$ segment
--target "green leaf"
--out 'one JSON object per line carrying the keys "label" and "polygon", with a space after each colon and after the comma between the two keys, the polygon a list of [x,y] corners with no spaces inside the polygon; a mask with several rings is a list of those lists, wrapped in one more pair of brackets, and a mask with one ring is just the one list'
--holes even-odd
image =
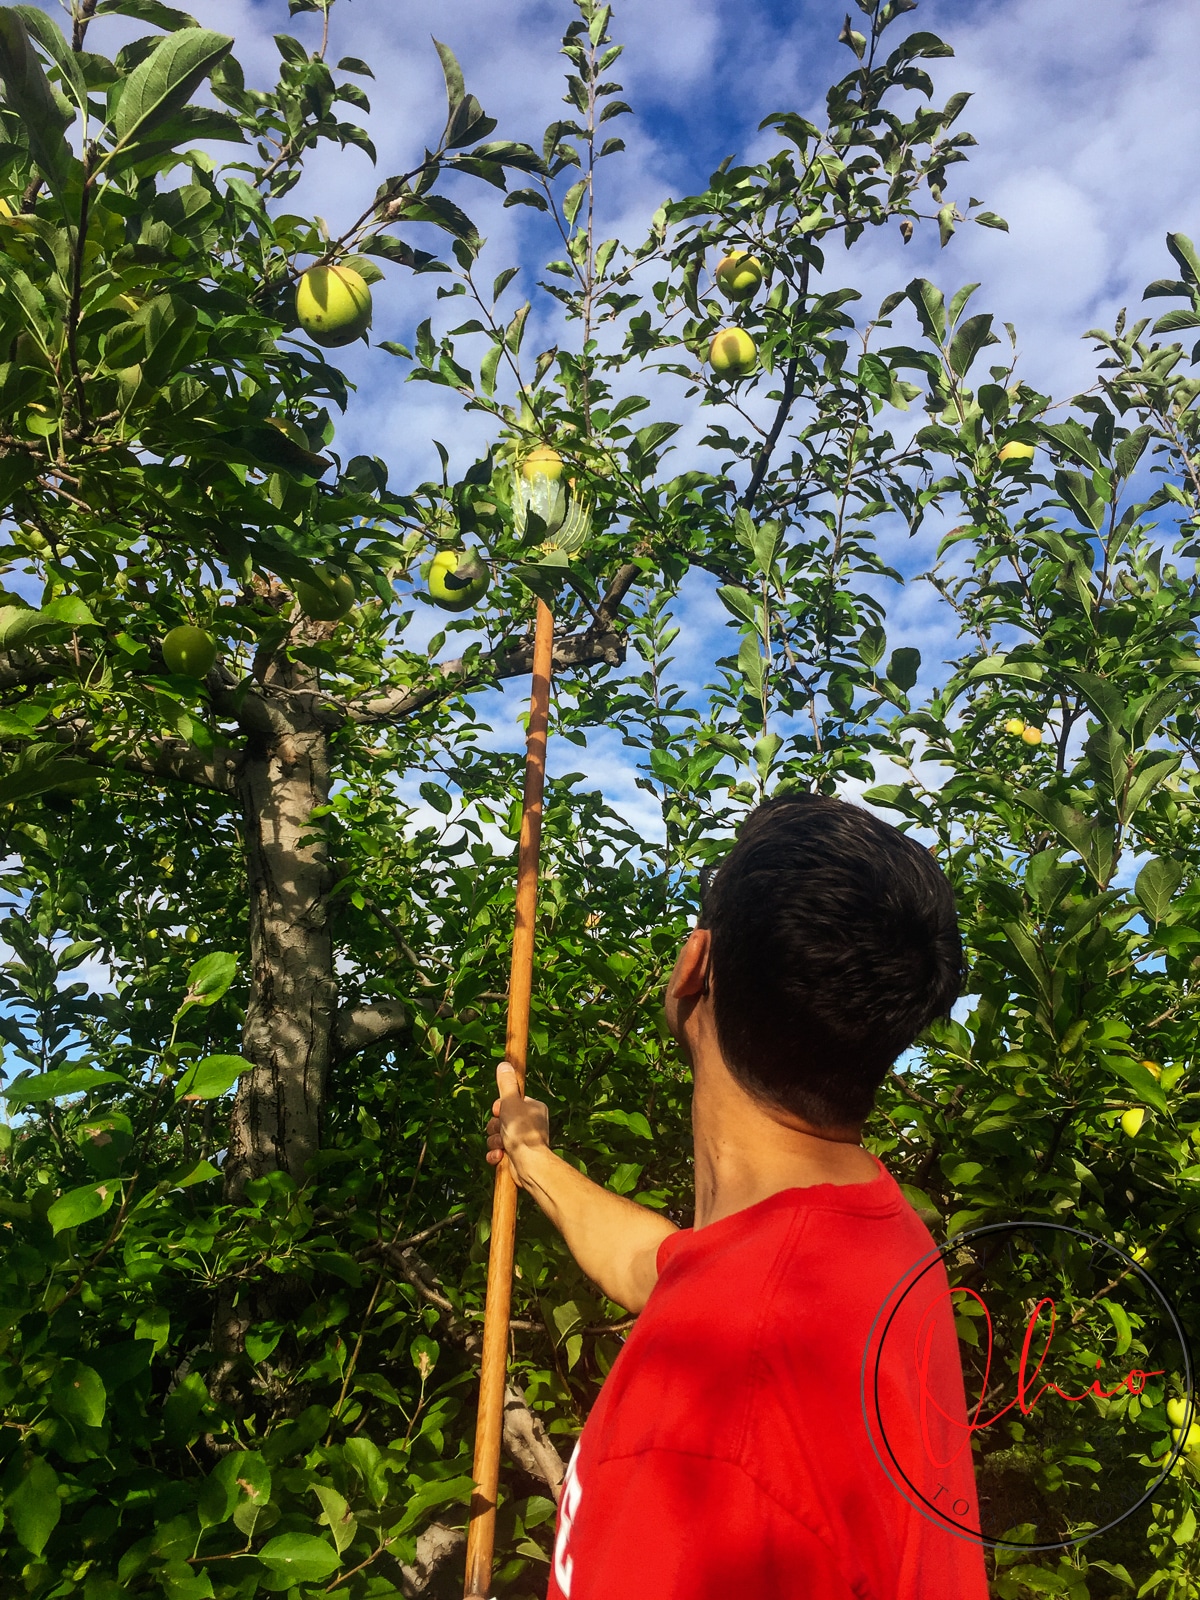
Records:
{"label": "green leaf", "polygon": [[1032,682],[1041,682],[1045,674],[1045,668],[1041,663],[1030,661],[1009,662],[1000,654],[986,657],[971,668],[967,676],[971,680],[993,677],[1013,677]]}
{"label": "green leaf", "polygon": [[77,106],[84,109],[87,98],[87,87],[76,53],[71,50],[60,29],[45,13],[30,5],[17,5],[10,8],[24,21],[28,31],[49,54],[69,88]]}
{"label": "green leaf", "polygon": [[171,1449],[184,1449],[197,1438],[202,1427],[201,1418],[210,1401],[206,1384],[197,1372],[189,1372],[177,1385],[165,1401],[161,1411],[164,1443]]}
{"label": "green leaf", "polygon": [[960,377],[965,376],[982,349],[1000,341],[991,330],[992,314],[980,314],[969,318],[958,328],[951,342],[948,358],[952,370]]}
{"label": "green leaf", "polygon": [[1165,1114],[1169,1111],[1167,1098],[1159,1082],[1148,1069],[1132,1058],[1113,1054],[1104,1057],[1105,1066],[1123,1080],[1143,1103]]}
{"label": "green leaf", "polygon": [[205,1159],[201,1159],[185,1166],[183,1170],[173,1177],[170,1181],[171,1188],[176,1190],[190,1187],[198,1183],[207,1181],[220,1176],[220,1169]]}
{"label": "green leaf", "polygon": [[54,193],[60,192],[73,158],[63,132],[72,119],[60,106],[32,47],[24,21],[12,8],[0,8],[0,79],[3,83],[7,104],[17,116],[29,143],[30,153]]}
{"label": "green leaf", "polygon": [[36,744],[20,750],[7,762],[7,769],[0,778],[0,805],[9,805],[37,794],[94,781],[96,774],[88,763],[62,755],[60,746]]}
{"label": "green leaf", "polygon": [[756,635],[749,635],[742,639],[737,661],[738,669],[750,693],[757,697],[762,693],[765,665]]}
{"label": "green leaf", "polygon": [[406,1497],[404,1513],[399,1523],[393,1526],[393,1532],[405,1532],[424,1521],[430,1510],[445,1504],[455,1502],[465,1505],[469,1501],[474,1489],[473,1479],[468,1475],[460,1475],[450,1479],[426,1481]]}
{"label": "green leaf", "polygon": [[1135,816],[1152,792],[1177,770],[1183,760],[1179,751],[1155,749],[1144,752],[1138,759],[1132,781],[1117,811],[1122,824]]}
{"label": "green leaf", "polygon": [[1186,869],[1180,862],[1154,857],[1139,872],[1134,889],[1134,896],[1153,922],[1160,922],[1169,912],[1172,899],[1184,878]]}
{"label": "green leaf", "polygon": [[0,1093],[0,1097],[6,1098],[15,1105],[33,1104],[70,1097],[112,1083],[125,1085],[126,1080],[118,1074],[89,1067],[68,1067],[59,1070],[22,1079]]}
{"label": "green leaf", "polygon": [[1117,1341],[1114,1352],[1117,1357],[1124,1355],[1129,1349],[1132,1342],[1132,1330],[1127,1313],[1119,1304],[1106,1298],[1100,1302],[1110,1317],[1117,1335]]}
{"label": "green leaf", "polygon": [[466,95],[464,78],[461,68],[453,51],[435,38],[433,41],[441,62],[445,83],[448,107],[451,117]]}
{"label": "green leaf", "polygon": [[410,1356],[414,1366],[422,1378],[427,1377],[436,1364],[440,1352],[437,1343],[425,1333],[415,1335],[410,1344]]}
{"label": "green leaf", "polygon": [[47,1213],[47,1218],[55,1235],[68,1228],[76,1227],[107,1212],[119,1190],[119,1185],[108,1182],[82,1186],[63,1195],[50,1206]]}
{"label": "green leaf", "polygon": [[1055,485],[1059,493],[1081,522],[1095,531],[1099,530],[1103,522],[1107,504],[1096,492],[1090,479],[1075,470],[1059,470],[1055,477]]}
{"label": "green leaf", "polygon": [[222,1459],[202,1486],[198,1499],[198,1511],[201,1527],[216,1526],[232,1518],[239,1504],[245,1502],[264,1504],[270,1498],[271,1474],[258,1452],[234,1451]]}
{"label": "green leaf", "polygon": [[1152,329],[1153,334],[1163,334],[1200,327],[1200,312],[1191,309],[1179,308],[1167,313],[1155,322]]}
{"label": "green leaf", "polygon": [[718,597],[728,610],[742,621],[751,625],[756,625],[757,607],[753,596],[743,589],[730,585],[722,585],[717,590]]}
{"label": "green leaf", "polygon": [[122,15],[161,28],[165,31],[198,27],[196,20],[187,13],[161,3],[157,0],[101,0],[96,9],[96,14]]}
{"label": "green leaf", "polygon": [[867,42],[865,35],[852,27],[850,15],[847,14],[842,28],[838,36],[838,41],[850,47],[860,61],[864,58]]}
{"label": "green leaf", "polygon": [[35,1557],[40,1556],[60,1519],[62,1507],[58,1494],[58,1476],[44,1458],[36,1455],[27,1461],[20,1483],[6,1498],[4,1509],[20,1544]]}
{"label": "green leaf", "polygon": [[645,1115],[640,1112],[629,1112],[614,1109],[596,1113],[592,1120],[611,1123],[626,1128],[640,1138],[650,1140],[653,1136],[651,1127]]}
{"label": "green leaf", "polygon": [[237,972],[237,958],[233,953],[217,951],[204,957],[194,964],[189,974],[187,992],[181,1010],[197,1005],[210,1006],[224,996]]}
{"label": "green leaf", "polygon": [[1200,258],[1192,241],[1181,233],[1167,233],[1166,240],[1168,249],[1180,267],[1186,281],[1193,286],[1200,286]]}
{"label": "green leaf", "polygon": [[174,113],[184,107],[195,91],[233,46],[232,38],[200,28],[185,28],[168,35],[134,70],[124,83],[113,123],[119,146],[123,147],[143,138]]}
{"label": "green leaf", "polygon": [[253,1063],[236,1054],[215,1054],[206,1057],[189,1067],[179,1080],[175,1088],[175,1101],[187,1099],[204,1100],[218,1098],[231,1090],[243,1074],[253,1070]]}
{"label": "green leaf", "polygon": [[926,279],[916,278],[907,286],[906,294],[914,306],[921,326],[927,337],[939,345],[944,342],[946,331],[946,317],[944,297],[940,291]]}
{"label": "green leaf", "polygon": [[331,1486],[313,1483],[311,1487],[321,1503],[322,1513],[319,1521],[329,1527],[339,1557],[354,1540],[357,1529],[357,1520],[343,1496]]}
{"label": "green leaf", "polygon": [[925,1225],[929,1228],[940,1227],[942,1219],[938,1208],[926,1193],[913,1185],[903,1183],[898,1185],[904,1196]]}
{"label": "green leaf", "polygon": [[883,628],[877,625],[869,625],[863,629],[856,646],[858,653],[864,664],[873,669],[880,663],[886,646],[886,634]]}
{"label": "green leaf", "polygon": [[96,619],[83,601],[75,597],[62,597],[41,609],[15,606],[0,607],[0,651],[29,645],[39,638],[54,634],[61,634],[82,627],[96,625]]}
{"label": "green leaf", "polygon": [[910,647],[900,647],[893,652],[887,665],[886,674],[889,681],[904,693],[915,685],[921,667],[921,653],[918,649]]}
{"label": "green leaf", "polygon": [[50,1387],[51,1404],[58,1413],[73,1422],[89,1427],[99,1427],[104,1420],[107,1398],[104,1383],[94,1369],[74,1359],[67,1359],[60,1363],[53,1376]]}

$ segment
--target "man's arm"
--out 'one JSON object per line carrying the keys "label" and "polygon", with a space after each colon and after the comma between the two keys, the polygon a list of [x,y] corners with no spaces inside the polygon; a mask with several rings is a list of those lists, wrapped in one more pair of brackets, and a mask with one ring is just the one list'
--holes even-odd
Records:
{"label": "man's arm", "polygon": [[559,1230],[580,1268],[609,1298],[632,1312],[641,1312],[657,1279],[657,1251],[663,1240],[677,1230],[673,1224],[655,1212],[594,1183],[550,1150],[548,1111],[542,1103],[521,1096],[513,1066],[504,1061],[497,1067],[498,1096],[488,1128],[488,1161],[494,1165],[507,1158],[516,1183],[528,1192]]}

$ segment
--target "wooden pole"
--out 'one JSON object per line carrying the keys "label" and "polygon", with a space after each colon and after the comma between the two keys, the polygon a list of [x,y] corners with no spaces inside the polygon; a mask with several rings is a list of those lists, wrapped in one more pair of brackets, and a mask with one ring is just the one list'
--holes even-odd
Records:
{"label": "wooden pole", "polygon": [[[491,1581],[507,1361],[518,1192],[506,1161],[501,1161],[495,1173],[473,1477],[476,1487],[470,1506],[464,1596],[487,1598]],[[538,875],[553,646],[553,618],[548,606],[538,599],[512,951],[511,955],[505,1059],[514,1067],[520,1089],[524,1093],[532,979]]]}

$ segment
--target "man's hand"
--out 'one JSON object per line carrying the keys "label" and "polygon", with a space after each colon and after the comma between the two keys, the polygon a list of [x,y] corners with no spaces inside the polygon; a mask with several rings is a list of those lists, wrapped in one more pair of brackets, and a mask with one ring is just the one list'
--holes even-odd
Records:
{"label": "man's hand", "polygon": [[497,1166],[506,1156],[514,1178],[558,1228],[583,1272],[619,1305],[637,1313],[642,1309],[657,1279],[657,1250],[663,1239],[675,1231],[674,1225],[652,1210],[601,1187],[550,1149],[548,1112],[544,1104],[521,1095],[513,1065],[503,1060],[496,1069],[498,1094],[487,1130],[487,1162]]}
{"label": "man's hand", "polygon": [[514,1180],[520,1188],[526,1187],[525,1170],[533,1152],[549,1151],[549,1120],[547,1107],[542,1103],[522,1095],[518,1085],[515,1069],[505,1060],[496,1069],[498,1096],[492,1107],[492,1116],[487,1129],[487,1162],[496,1166],[506,1154]]}

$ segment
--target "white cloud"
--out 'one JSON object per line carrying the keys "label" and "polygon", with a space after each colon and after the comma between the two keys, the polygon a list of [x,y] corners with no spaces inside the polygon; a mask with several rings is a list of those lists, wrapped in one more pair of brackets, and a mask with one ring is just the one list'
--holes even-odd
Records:
{"label": "white cloud", "polygon": [[[895,27],[935,28],[955,46],[956,59],[929,63],[940,95],[965,87],[974,95],[959,123],[980,138],[969,165],[952,169],[954,197],[980,196],[1010,221],[1008,235],[964,226],[944,253],[929,229],[906,249],[895,232],[869,237],[849,256],[832,249],[826,278],[844,275],[864,290],[864,310],[920,272],[949,288],[980,279],[974,306],[1018,325],[1023,376],[1060,396],[1089,382],[1092,356],[1082,334],[1126,305],[1135,310],[1146,280],[1173,273],[1162,239],[1168,229],[1200,234],[1200,199],[1192,171],[1200,120],[1193,79],[1200,37],[1200,11],[1188,0],[929,0]],[[735,149],[759,159],[777,140],[754,131],[765,112],[793,107],[819,118],[825,84],[854,63],[835,40],[844,6],[777,7],[724,0],[644,0],[616,8],[614,31],[629,47],[610,74],[626,84],[636,115],[613,124],[629,151],[604,166],[603,228],[636,243],[659,200],[703,185],[714,162]],[[322,148],[287,205],[319,212],[340,229],[364,209],[379,179],[410,167],[439,133],[445,109],[433,33],[457,51],[470,87],[506,135],[539,143],[544,123],[566,115],[557,39],[572,10],[550,0],[356,0],[334,8],[331,56],[359,55],[373,64],[371,133],[380,150],[377,169],[359,151]],[[341,433],[341,448],[384,455],[399,486],[436,473],[435,437],[447,443],[459,471],[493,436],[488,418],[463,414],[453,392],[404,381],[405,367],[375,350],[354,349],[345,362],[359,389]],[[489,236],[483,279],[513,260],[527,265],[510,303],[532,283],[538,263],[555,252],[544,220],[475,183],[454,189]],[[249,78],[262,83],[275,69],[274,31],[295,32],[311,44],[320,36],[317,18],[288,19],[284,0],[191,0],[201,23],[233,33]],[[710,580],[696,575],[683,588],[676,665],[690,692],[700,690],[731,641]],[[443,328],[468,316],[464,301],[437,302],[438,279],[391,270],[376,291],[375,337],[407,339],[425,314]],[[930,666],[955,651],[955,629],[931,589],[885,586],[893,643],[917,643]],[[631,761],[614,736],[599,734],[588,750],[589,772],[623,808],[650,804],[632,785]],[[712,460],[695,448],[708,416],[657,381],[647,391],[685,424],[670,469]],[[933,517],[916,543],[898,542],[890,557],[910,575],[930,565],[940,527]],[[104,51],[141,28],[120,18],[96,22],[88,46]],[[526,348],[541,349],[561,332],[556,309],[536,308]],[[432,619],[418,615],[420,637],[433,631]]]}

